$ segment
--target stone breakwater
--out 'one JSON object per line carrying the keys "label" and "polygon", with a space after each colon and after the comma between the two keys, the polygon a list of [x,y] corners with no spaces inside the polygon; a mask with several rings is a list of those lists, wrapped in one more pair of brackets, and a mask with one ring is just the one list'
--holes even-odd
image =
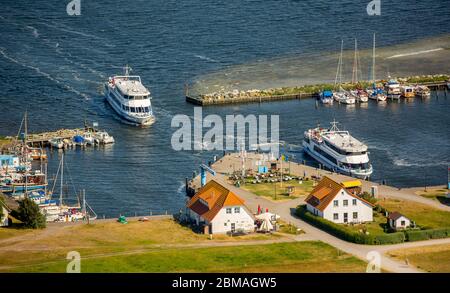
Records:
{"label": "stone breakwater", "polygon": [[[319,92],[326,89],[330,90],[334,88],[334,84],[319,84],[315,85],[307,85],[295,87],[288,87],[265,89],[240,90],[236,89],[228,91],[220,91],[192,96],[186,95],[186,100],[191,103],[199,105],[214,105],[223,104],[244,103],[270,101],[293,99],[297,99],[317,97]],[[440,74],[436,75],[421,75],[397,78],[398,82],[402,84],[421,85],[426,85],[433,87],[445,86],[449,80],[450,76],[445,74]],[[368,81],[362,81],[358,83],[346,83],[342,84],[342,87],[347,90],[370,87],[372,83]],[[384,84],[388,80],[377,80],[377,84]]]}

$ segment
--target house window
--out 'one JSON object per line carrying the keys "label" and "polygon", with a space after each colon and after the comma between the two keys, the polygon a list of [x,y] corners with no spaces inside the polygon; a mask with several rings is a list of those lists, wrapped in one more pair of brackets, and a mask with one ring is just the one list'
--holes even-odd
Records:
{"label": "house window", "polygon": [[338,204],[338,200],[335,200],[333,201],[334,207],[338,207],[339,205]]}
{"label": "house window", "polygon": [[231,214],[232,213],[232,209],[231,208],[227,208],[226,211],[227,214]]}
{"label": "house window", "polygon": [[235,207],[234,209],[234,213],[240,213],[240,207]]}
{"label": "house window", "polygon": [[343,204],[344,206],[348,206],[348,200],[343,200]]}
{"label": "house window", "polygon": [[357,219],[358,217],[358,213],[357,212],[353,212],[353,219]]}
{"label": "house window", "polygon": [[406,224],[404,220],[402,221],[401,222],[401,226],[405,226],[405,224]]}
{"label": "house window", "polygon": [[227,223],[225,221],[224,226],[227,226]]}
{"label": "house window", "polygon": [[338,218],[338,213],[334,213],[333,215],[333,219],[336,220],[338,220],[339,216]]}
{"label": "house window", "polygon": [[355,199],[352,200],[352,205],[355,206],[357,205],[357,200]]}

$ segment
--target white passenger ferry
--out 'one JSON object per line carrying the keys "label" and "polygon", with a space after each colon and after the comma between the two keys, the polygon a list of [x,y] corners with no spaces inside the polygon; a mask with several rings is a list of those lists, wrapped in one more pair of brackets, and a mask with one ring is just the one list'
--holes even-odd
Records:
{"label": "white passenger ferry", "polygon": [[155,120],[152,109],[150,91],[142,85],[140,76],[130,76],[129,73],[130,69],[127,65],[125,68],[125,74],[122,76],[111,76],[105,86],[106,92],[106,99],[112,107],[120,116],[120,117],[129,122],[138,125],[151,125]]}
{"label": "white passenger ferry", "polygon": [[318,127],[304,132],[303,147],[306,153],[319,162],[325,167],[336,172],[364,179],[369,178],[373,171],[372,167],[369,161],[367,146],[350,135],[348,131],[342,131],[337,128],[337,122],[333,121],[331,129],[326,129]]}

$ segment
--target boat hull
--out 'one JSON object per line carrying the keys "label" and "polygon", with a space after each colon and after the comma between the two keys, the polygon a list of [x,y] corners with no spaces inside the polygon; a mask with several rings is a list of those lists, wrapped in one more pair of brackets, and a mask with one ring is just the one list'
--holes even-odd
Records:
{"label": "boat hull", "polygon": [[127,112],[123,110],[122,109],[121,105],[118,105],[114,98],[111,95],[113,94],[109,88],[110,87],[106,86],[106,93],[105,97],[108,102],[114,110],[121,118],[130,123],[143,126],[147,126],[152,125],[155,121],[155,117],[152,115],[150,115],[142,116],[143,117],[131,115]]}
{"label": "boat hull", "polygon": [[350,176],[365,180],[369,178],[373,171],[359,172],[356,170],[350,170],[343,169],[340,167],[330,162],[326,159],[317,153],[311,150],[309,146],[306,142],[303,142],[303,148],[304,152],[318,162],[324,167],[335,172],[349,176]]}

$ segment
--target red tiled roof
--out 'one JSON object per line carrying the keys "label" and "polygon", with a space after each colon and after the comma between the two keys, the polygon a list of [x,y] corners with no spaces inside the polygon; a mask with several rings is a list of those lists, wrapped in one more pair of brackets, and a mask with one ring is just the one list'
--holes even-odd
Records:
{"label": "red tiled roof", "polygon": [[203,218],[211,222],[221,209],[226,206],[244,206],[244,200],[240,198],[235,194],[220,184],[213,180],[211,180],[194,195],[188,203],[187,207]]}
{"label": "red tiled roof", "polygon": [[[320,211],[324,211],[331,201],[334,199],[341,189],[345,189],[344,186],[336,182],[330,178],[325,176],[312,191],[305,201]],[[356,198],[373,207],[374,205],[367,201],[351,193],[346,192],[351,196]]]}

